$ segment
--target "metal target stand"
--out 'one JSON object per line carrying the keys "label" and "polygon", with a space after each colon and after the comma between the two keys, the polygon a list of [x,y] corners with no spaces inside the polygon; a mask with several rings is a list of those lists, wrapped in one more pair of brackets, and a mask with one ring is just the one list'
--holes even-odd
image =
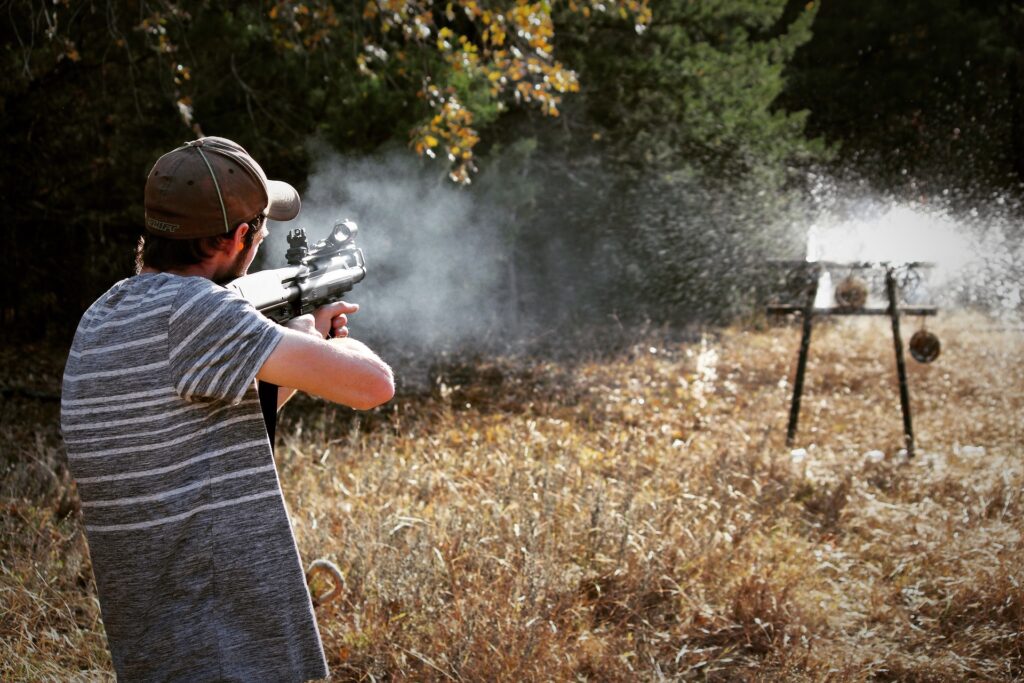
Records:
{"label": "metal target stand", "polygon": [[[802,317],[802,332],[787,431],[786,446],[792,446],[797,429],[802,393],[814,319],[818,316],[847,315],[886,315],[890,317],[897,368],[906,452],[909,458],[914,457],[915,443],[900,321],[900,315],[923,316],[935,316],[939,309],[934,306],[901,306],[899,294],[906,288],[915,288],[921,282],[921,271],[933,267],[934,264],[923,262],[896,263],[884,262],[866,262],[844,263],[825,261],[781,261],[797,279],[805,296],[803,304],[768,304],[767,309],[768,314],[779,315],[799,313]],[[848,280],[854,272],[883,273],[887,305],[883,307],[866,307],[866,286],[862,297],[855,291],[845,304],[815,308],[821,276],[834,270],[850,273]]]}

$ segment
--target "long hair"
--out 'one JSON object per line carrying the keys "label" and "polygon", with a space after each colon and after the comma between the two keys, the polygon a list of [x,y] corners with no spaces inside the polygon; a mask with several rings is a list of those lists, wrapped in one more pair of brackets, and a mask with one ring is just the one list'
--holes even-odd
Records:
{"label": "long hair", "polygon": [[[230,232],[219,235],[190,239],[173,239],[151,234],[140,235],[135,249],[135,273],[139,274],[144,267],[150,267],[160,271],[174,270],[200,263],[214,254],[227,242],[233,240],[238,227]],[[251,247],[257,234],[261,231],[265,218],[262,214],[247,222],[250,229],[243,237],[243,243],[247,249]]]}

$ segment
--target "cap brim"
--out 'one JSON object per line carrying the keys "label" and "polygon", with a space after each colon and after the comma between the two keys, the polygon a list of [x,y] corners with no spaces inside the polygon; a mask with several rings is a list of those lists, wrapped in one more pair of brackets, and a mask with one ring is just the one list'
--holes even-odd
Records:
{"label": "cap brim", "polygon": [[301,205],[299,194],[290,184],[282,181],[268,180],[267,187],[269,198],[269,203],[267,209],[267,216],[271,219],[277,221],[290,221],[298,215]]}

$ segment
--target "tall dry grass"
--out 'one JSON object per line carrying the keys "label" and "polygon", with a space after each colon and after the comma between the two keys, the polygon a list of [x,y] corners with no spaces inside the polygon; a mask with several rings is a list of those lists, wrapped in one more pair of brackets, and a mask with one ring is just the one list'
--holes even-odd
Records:
{"label": "tall dry grass", "polygon": [[[903,443],[891,339],[884,320],[838,320],[816,326],[798,438],[806,456],[783,445],[799,329],[723,330],[685,344],[652,334],[616,357],[557,364],[512,357],[436,366],[432,390],[400,395],[388,410],[360,416],[307,400],[288,408],[278,449],[281,475],[303,559],[330,558],[344,571],[343,597],[317,609],[334,680],[657,680],[914,681],[1013,680],[1024,677],[1024,555],[1021,538],[1024,485],[1024,349],[1020,332],[995,330],[989,321],[959,315],[929,323],[943,340],[943,355],[931,366],[908,365],[919,455],[909,462],[897,455]],[[0,678],[15,680],[101,678],[110,670],[73,493],[60,462],[54,405],[9,396],[1,414],[6,461],[0,577]]]}

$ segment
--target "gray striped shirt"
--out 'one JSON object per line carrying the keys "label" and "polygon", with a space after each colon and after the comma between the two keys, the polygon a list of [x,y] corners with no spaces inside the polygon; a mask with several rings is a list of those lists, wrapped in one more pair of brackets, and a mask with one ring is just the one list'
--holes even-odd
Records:
{"label": "gray striped shirt", "polygon": [[63,383],[61,421],[72,474],[77,480],[106,632],[117,676],[124,681],[300,681],[327,676],[325,659],[297,549],[291,530],[255,388],[255,374],[280,340],[282,331],[234,293],[206,279],[161,273],[141,275],[119,282],[91,306],[81,320],[68,358]]}

